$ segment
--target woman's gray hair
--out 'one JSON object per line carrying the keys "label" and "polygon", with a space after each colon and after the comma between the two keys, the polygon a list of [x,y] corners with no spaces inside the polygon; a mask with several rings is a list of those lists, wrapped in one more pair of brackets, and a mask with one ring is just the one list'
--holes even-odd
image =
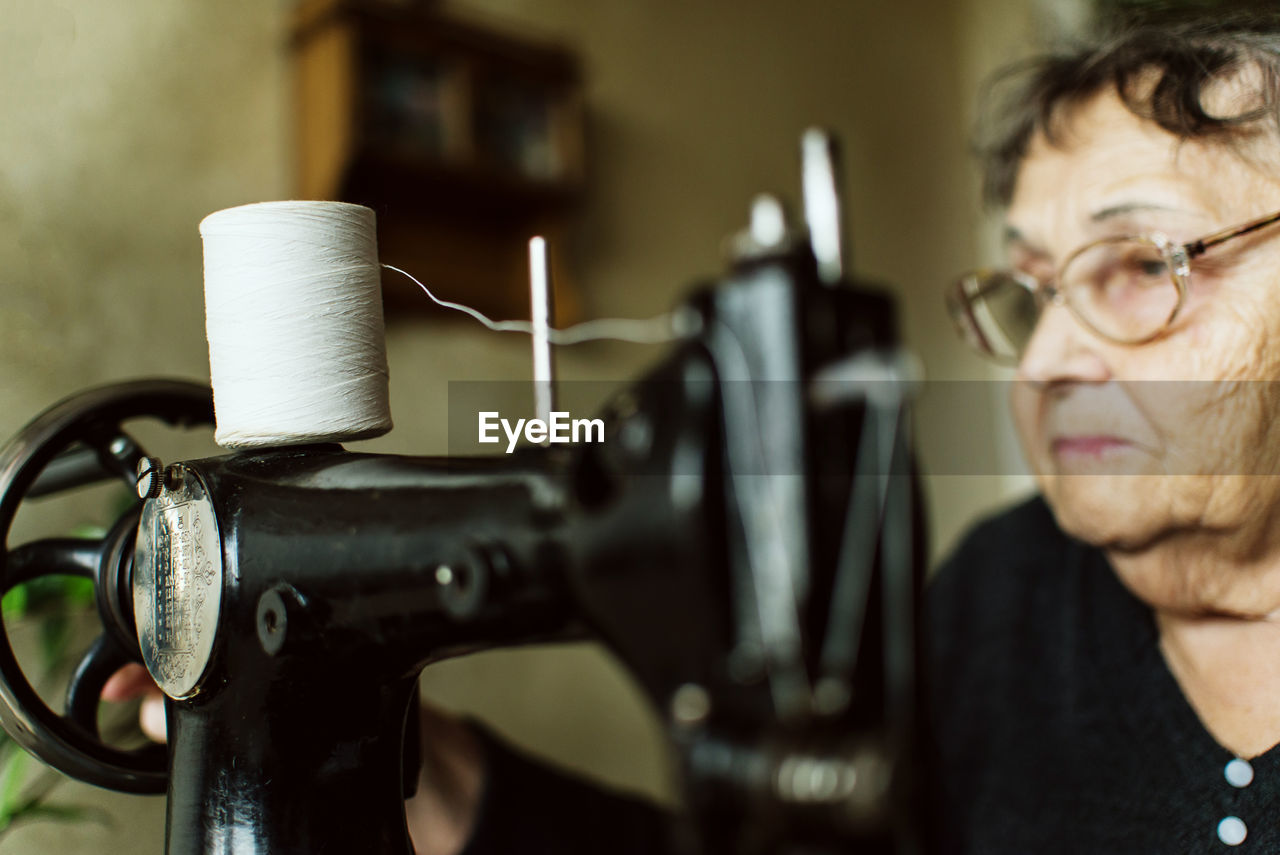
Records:
{"label": "woman's gray hair", "polygon": [[[984,171],[984,195],[989,202],[1007,206],[1013,194],[1018,173],[1032,138],[1039,132],[1053,145],[1062,141],[1062,122],[1074,107],[1107,90],[1114,90],[1133,114],[1153,122],[1183,140],[1217,138],[1228,144],[1266,128],[1280,133],[1280,15],[1253,15],[1210,21],[1188,21],[1130,26],[1066,50],[1052,53],[1015,65],[999,74],[987,92],[977,147]],[[1256,83],[1256,95],[1238,112],[1218,115],[1205,105],[1208,87],[1246,69],[1258,72],[1247,79]]]}

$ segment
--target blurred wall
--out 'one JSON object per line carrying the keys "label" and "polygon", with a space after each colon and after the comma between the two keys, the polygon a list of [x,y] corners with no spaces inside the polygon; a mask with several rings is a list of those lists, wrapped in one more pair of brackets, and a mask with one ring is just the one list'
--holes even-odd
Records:
{"label": "blurred wall", "polygon": [[[592,315],[647,315],[667,309],[692,280],[721,270],[720,240],[743,225],[751,195],[771,189],[798,201],[797,142],[803,127],[830,126],[844,139],[848,213],[856,271],[890,286],[901,297],[904,333],[935,378],[992,377],[954,341],[938,295],[945,281],[977,258],[984,246],[966,140],[974,83],[994,62],[1026,49],[1035,13],[1015,0],[905,0],[892,4],[830,0],[451,0],[448,9],[511,29],[567,42],[583,54],[588,81],[590,189],[570,251]],[[48,403],[87,385],[149,373],[206,377],[198,222],[206,213],[235,204],[289,196],[289,92],[284,42],[286,3],[240,0],[212,3],[108,0],[62,5],[34,0],[0,0],[0,436],[8,436]],[[482,716],[514,739],[617,783],[659,796],[668,792],[658,723],[619,671],[595,647],[493,654],[430,668],[423,689],[435,701]],[[388,330],[396,432],[366,447],[413,453],[443,452],[448,380],[520,378],[528,373],[527,343],[432,319],[394,319]],[[1000,462],[998,402],[979,384],[967,417],[986,428],[961,435],[923,403],[919,429],[924,463],[976,455],[987,477],[945,476],[928,480],[938,550],[975,514],[1002,501],[1010,486]],[[111,829],[89,824],[32,825],[0,839],[0,852],[161,852],[162,802],[66,787],[62,800],[106,802],[119,818]],[[658,354],[653,349],[599,345],[561,353],[562,377],[623,381]]]}
{"label": "blurred wall", "polygon": [[[0,0],[0,435],[7,437],[51,402],[91,384],[154,374],[207,378],[198,220],[215,209],[288,194],[286,86],[279,5],[253,0],[210,3],[137,0],[61,3],[42,0]],[[163,852],[164,799],[129,797],[74,784],[55,791],[54,803],[95,804],[111,810],[113,823],[44,821],[19,827],[0,840],[0,854]]]}

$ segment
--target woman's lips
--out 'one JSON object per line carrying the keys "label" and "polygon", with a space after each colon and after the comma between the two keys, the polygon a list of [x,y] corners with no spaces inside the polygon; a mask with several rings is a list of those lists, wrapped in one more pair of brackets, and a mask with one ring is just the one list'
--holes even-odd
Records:
{"label": "woman's lips", "polygon": [[1083,435],[1077,436],[1055,437],[1051,442],[1050,447],[1054,455],[1061,459],[1075,459],[1096,460],[1132,447],[1132,443],[1122,438],[1106,435]]}

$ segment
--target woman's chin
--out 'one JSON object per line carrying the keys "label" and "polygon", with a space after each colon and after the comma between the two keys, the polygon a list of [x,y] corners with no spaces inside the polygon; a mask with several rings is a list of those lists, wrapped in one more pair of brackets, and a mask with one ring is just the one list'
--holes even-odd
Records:
{"label": "woman's chin", "polygon": [[1168,530],[1173,521],[1166,518],[1165,506],[1160,476],[1120,475],[1069,475],[1058,474],[1039,477],[1040,487],[1062,530],[1073,537],[1103,549],[1130,551],[1143,549]]}
{"label": "woman's chin", "polygon": [[1217,516],[1207,511],[1213,503],[1206,501],[1208,480],[1201,476],[1074,476],[1052,475],[1039,478],[1040,487],[1062,530],[1075,538],[1105,551],[1123,584],[1137,597],[1155,610],[1187,616],[1270,620],[1280,613],[1280,574],[1274,566],[1254,561],[1245,546],[1252,541],[1245,535],[1261,523],[1249,517],[1245,490],[1237,490],[1239,501],[1219,503]]}

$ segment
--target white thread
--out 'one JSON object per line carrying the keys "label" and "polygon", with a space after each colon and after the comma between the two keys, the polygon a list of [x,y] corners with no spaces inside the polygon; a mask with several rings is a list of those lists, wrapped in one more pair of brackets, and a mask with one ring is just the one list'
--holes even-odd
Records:
{"label": "white thread", "polygon": [[260,203],[222,210],[206,217],[199,226],[204,243],[206,322],[217,425],[214,439],[225,448],[242,448],[350,440],[381,435],[392,428],[388,400],[388,379],[374,213],[369,208],[345,203],[292,201]]}
{"label": "white thread", "polygon": [[[701,321],[693,309],[661,314],[647,319],[602,318],[585,321],[563,329],[550,328],[548,338],[555,345],[572,345],[588,341],[611,340],[645,344],[665,343],[696,334]],[[388,263],[381,266],[399,273],[413,282],[434,302],[442,307],[462,312],[474,318],[490,330],[498,332],[517,332],[532,335],[534,330],[532,322],[511,320],[495,321],[471,307],[439,298],[424,284],[410,273]]]}

